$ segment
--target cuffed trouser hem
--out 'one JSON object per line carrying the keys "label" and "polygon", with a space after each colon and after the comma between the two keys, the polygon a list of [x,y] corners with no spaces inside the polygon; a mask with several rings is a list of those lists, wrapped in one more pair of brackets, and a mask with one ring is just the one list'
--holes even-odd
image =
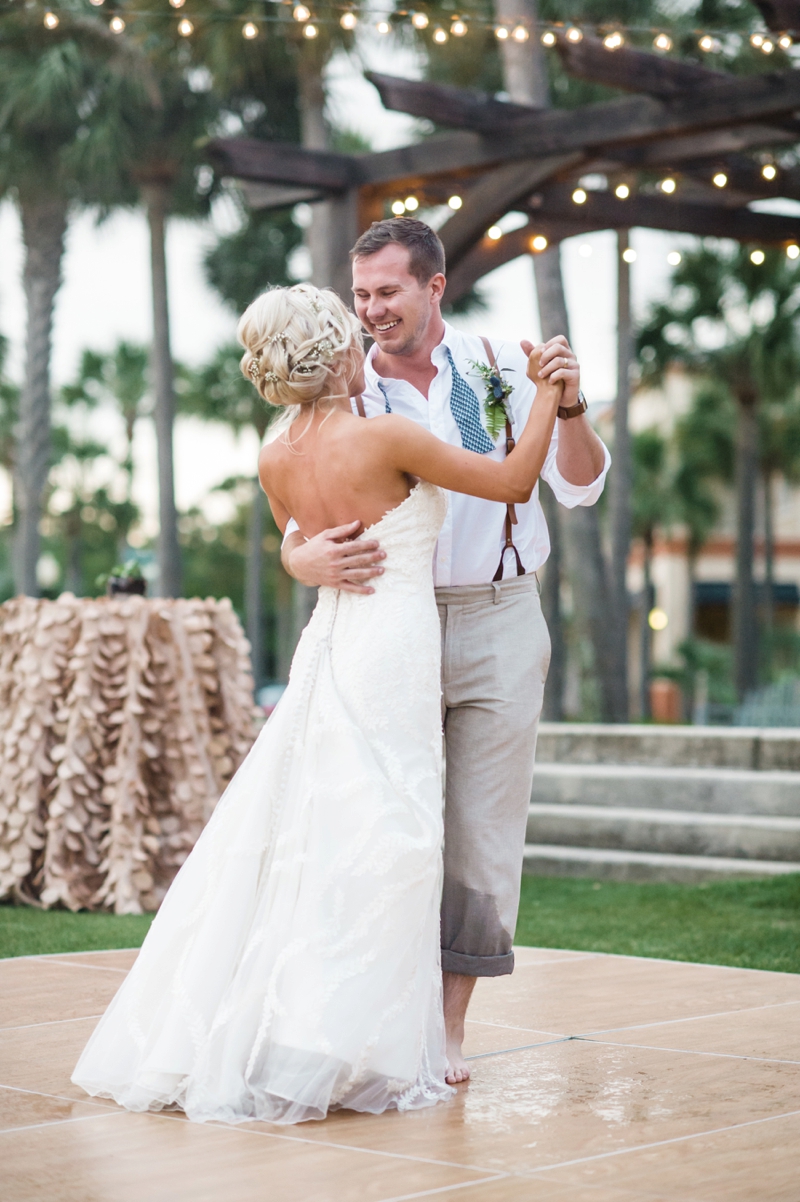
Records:
{"label": "cuffed trouser hem", "polygon": [[442,968],[443,972],[447,972],[474,977],[492,977],[512,974],[514,969],[514,953],[510,952],[506,954],[491,956],[468,955],[443,948],[441,952]]}

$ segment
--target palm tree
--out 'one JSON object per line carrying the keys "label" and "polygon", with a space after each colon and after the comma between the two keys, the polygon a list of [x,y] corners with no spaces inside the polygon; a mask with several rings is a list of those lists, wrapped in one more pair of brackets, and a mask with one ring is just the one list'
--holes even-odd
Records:
{"label": "palm tree", "polygon": [[[16,520],[14,572],[17,591],[37,593],[36,569],[40,547],[39,522],[50,459],[50,355],[54,300],[60,284],[65,235],[70,208],[86,200],[87,176],[81,167],[92,159],[96,141],[94,117],[103,107],[105,85],[131,75],[132,57],[103,25],[81,15],[79,5],[67,9],[55,31],[44,28],[38,8],[18,7],[3,16],[3,36],[0,42],[0,192],[12,195],[19,211],[25,253],[23,279],[27,313],[24,378],[19,400],[14,471],[14,497]],[[103,193],[108,175],[102,171],[94,182],[95,191]]]}
{"label": "palm tree", "polygon": [[800,340],[797,335],[800,312],[800,271],[778,249],[751,255],[746,247],[729,252],[708,243],[685,257],[673,276],[673,285],[680,289],[675,300],[655,306],[639,339],[646,374],[659,378],[670,360],[681,360],[693,373],[721,381],[736,404],[735,488],[737,507],[737,543],[733,622],[735,680],[740,697],[756,686],[758,674],[757,609],[754,570],[755,505],[759,462],[759,412],[763,402],[783,403],[793,391],[800,367]]}

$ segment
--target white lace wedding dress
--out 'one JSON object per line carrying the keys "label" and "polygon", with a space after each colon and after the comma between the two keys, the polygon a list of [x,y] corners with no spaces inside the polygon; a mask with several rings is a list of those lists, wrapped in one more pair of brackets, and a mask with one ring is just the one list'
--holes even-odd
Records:
{"label": "white lace wedding dress", "polygon": [[453,1094],[446,1084],[439,948],[442,828],[439,626],[432,587],[431,556],[447,505],[442,490],[423,483],[371,529],[387,552],[386,569],[370,597],[323,590],[297,649],[287,690],[225,794],[162,904],[134,966],[91,1037],[71,1078],[91,1095],[108,1097],[134,1112],[179,1105],[192,1120],[299,1122],[341,1107],[373,1112],[429,1106]]}

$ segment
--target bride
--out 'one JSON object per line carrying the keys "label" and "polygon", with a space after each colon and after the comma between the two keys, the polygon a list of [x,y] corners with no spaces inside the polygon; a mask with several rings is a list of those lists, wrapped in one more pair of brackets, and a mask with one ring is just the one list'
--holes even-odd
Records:
{"label": "bride", "polygon": [[169,890],[130,973],[88,1042],[71,1079],[92,1095],[112,1098],[132,1112],[179,1106],[191,1120],[300,1122],[342,1107],[375,1113],[429,1106],[453,1094],[447,1084],[439,954],[439,910],[442,866],[442,743],[440,705],[440,634],[431,573],[432,553],[446,510],[446,488],[502,502],[525,502],[533,490],[549,445],[562,385],[538,378],[538,354],[523,342],[538,394],[514,451],[502,462],[447,445],[406,418],[390,415],[366,421],[352,414],[350,399],[362,390],[364,355],[359,323],[334,293],[302,285],[266,292],[250,305],[239,323],[243,370],[266,401],[284,410],[259,458],[259,474],[279,528],[293,515],[306,537],[357,518],[388,554],[372,596],[323,589],[293,660],[288,688]]}

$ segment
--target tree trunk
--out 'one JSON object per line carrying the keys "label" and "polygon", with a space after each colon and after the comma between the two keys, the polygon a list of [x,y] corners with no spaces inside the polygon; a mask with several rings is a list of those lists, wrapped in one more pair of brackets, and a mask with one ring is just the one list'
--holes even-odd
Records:
{"label": "tree trunk", "polygon": [[248,552],[245,577],[245,610],[246,632],[251,648],[251,659],[254,681],[257,689],[263,682],[264,676],[262,623],[262,553],[264,506],[264,492],[256,479],[250,517],[248,536]]}
{"label": "tree trunk", "polygon": [[765,566],[763,612],[763,623],[765,638],[765,649],[764,663],[765,671],[768,681],[771,676],[775,619],[775,545],[774,522],[774,473],[766,469],[763,474]]}
{"label": "tree trunk", "polygon": [[619,691],[624,690],[627,697],[628,659],[627,651],[629,606],[627,575],[632,523],[631,506],[632,472],[629,415],[632,332],[630,294],[630,266],[623,256],[629,245],[629,230],[619,230],[617,236],[618,268],[617,391],[614,414],[614,468],[610,480],[611,556],[611,584],[610,591],[613,608],[612,628],[617,638],[615,669],[620,678]]}
{"label": "tree trunk", "polygon": [[652,534],[647,534],[644,540],[644,563],[643,568],[644,580],[642,594],[642,604],[640,624],[640,711],[641,721],[651,718],[650,697],[650,674],[652,637],[648,618],[654,602],[652,579]]}
{"label": "tree trunk", "polygon": [[40,546],[39,524],[42,512],[43,496],[50,465],[50,361],[54,300],[60,284],[68,205],[63,199],[36,200],[20,198],[20,212],[25,255],[23,281],[27,312],[25,374],[19,401],[19,412],[15,435],[15,458],[13,480],[16,527],[14,545],[14,584],[17,593],[38,595],[37,568]]}
{"label": "tree trunk", "polygon": [[566,667],[566,652],[560,596],[562,576],[562,558],[561,531],[557,501],[550,487],[540,482],[540,500],[545,514],[550,536],[551,548],[549,557],[545,566],[542,590],[542,610],[550,633],[551,655],[544,696],[543,717],[550,721],[562,721],[564,716],[564,698]]}
{"label": "tree trunk", "polygon": [[737,424],[735,478],[737,506],[737,535],[736,574],[733,599],[733,638],[735,684],[740,700],[758,684],[758,646],[757,613],[754,574],[754,545],[755,500],[758,474],[758,443],[757,398],[750,392],[742,391],[737,397],[738,420]]}
{"label": "tree trunk", "polygon": [[151,360],[154,396],[154,414],[157,442],[159,493],[159,519],[160,527],[158,545],[159,595],[174,598],[181,594],[182,572],[174,489],[173,431],[175,407],[174,388],[174,371],[170,342],[166,256],[166,220],[169,210],[169,183],[158,181],[143,185],[142,194],[146,207],[150,231],[153,315],[153,338]]}

